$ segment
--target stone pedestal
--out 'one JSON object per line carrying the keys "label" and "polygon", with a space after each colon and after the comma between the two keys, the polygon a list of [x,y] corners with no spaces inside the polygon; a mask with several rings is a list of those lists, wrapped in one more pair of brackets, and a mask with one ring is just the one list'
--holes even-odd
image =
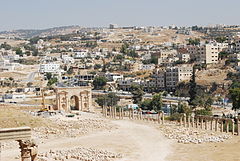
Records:
{"label": "stone pedestal", "polygon": [[38,148],[36,144],[33,140],[18,140],[20,146],[21,154],[21,161],[36,161],[37,159]]}

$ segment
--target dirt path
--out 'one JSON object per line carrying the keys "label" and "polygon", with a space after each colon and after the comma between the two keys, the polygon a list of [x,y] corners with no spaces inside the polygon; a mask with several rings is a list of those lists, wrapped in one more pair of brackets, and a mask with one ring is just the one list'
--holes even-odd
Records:
{"label": "dirt path", "polygon": [[[171,142],[164,137],[157,129],[152,126],[147,125],[125,120],[118,121],[112,121],[120,127],[116,130],[100,132],[85,136],[76,138],[57,139],[46,142],[39,145],[39,151],[42,152],[49,151],[49,149],[55,150],[56,149],[65,149],[77,147],[81,146],[82,147],[108,150],[114,152],[123,154],[121,161],[163,161],[167,155],[171,152]],[[11,151],[7,151],[2,153],[2,159],[5,161],[12,161],[18,152],[17,146],[16,149],[12,149]]]}

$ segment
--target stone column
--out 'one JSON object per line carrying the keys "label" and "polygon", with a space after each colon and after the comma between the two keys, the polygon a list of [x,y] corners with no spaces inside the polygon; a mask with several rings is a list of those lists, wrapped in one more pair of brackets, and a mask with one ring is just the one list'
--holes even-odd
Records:
{"label": "stone column", "polygon": [[205,118],[205,130],[208,130],[208,118]]}
{"label": "stone column", "polygon": [[231,120],[232,124],[232,133],[234,136],[235,132],[235,126],[234,119]]}
{"label": "stone column", "polygon": [[117,109],[118,108],[114,107],[114,117],[116,120],[117,116]]}
{"label": "stone column", "polygon": [[226,133],[230,132],[229,131],[229,120],[226,120]]}
{"label": "stone column", "polygon": [[157,120],[160,125],[161,117],[161,112],[158,112],[158,115]]}
{"label": "stone column", "polygon": [[132,119],[134,119],[134,109],[132,109],[131,113],[132,111]]}
{"label": "stone column", "polygon": [[223,132],[223,124],[224,126],[223,120],[221,120],[221,132]]}
{"label": "stone column", "polygon": [[236,118],[237,120],[237,134],[239,137],[240,133],[240,122],[238,117]]}
{"label": "stone column", "polygon": [[129,114],[129,119],[131,119],[131,109],[128,110]]}
{"label": "stone column", "polygon": [[194,121],[194,116],[191,116],[192,120],[192,126],[194,129],[194,125],[195,119]]}
{"label": "stone column", "polygon": [[188,116],[188,126],[190,129],[191,125],[191,118],[189,114]]}
{"label": "stone column", "polygon": [[217,133],[218,129],[218,119],[216,117],[215,122],[215,130]]}
{"label": "stone column", "polygon": [[185,128],[186,126],[186,114],[184,112],[183,117],[184,124],[183,124]]}
{"label": "stone column", "polygon": [[105,107],[105,115],[107,118],[108,114],[108,107]]}
{"label": "stone column", "polygon": [[56,106],[57,110],[60,110],[59,105],[60,107],[59,102],[59,96],[57,92],[56,93]]}
{"label": "stone column", "polygon": [[110,106],[110,118],[113,118],[113,107]]}
{"label": "stone column", "polygon": [[142,120],[142,109],[140,109],[139,113],[140,111],[140,120]]}
{"label": "stone column", "polygon": [[83,111],[83,106],[84,108],[83,101],[83,96],[80,92],[80,97],[81,107],[81,111]]}
{"label": "stone column", "polygon": [[182,126],[182,124],[183,116],[180,116],[180,126]]}
{"label": "stone column", "polygon": [[164,111],[161,111],[161,116],[160,121],[162,118],[162,124],[164,124],[165,120]]}
{"label": "stone column", "polygon": [[199,121],[199,117],[196,117],[196,128],[198,128]]}
{"label": "stone column", "polygon": [[119,107],[119,121],[121,118],[121,107]]}
{"label": "stone column", "polygon": [[201,119],[200,123],[201,121],[200,125],[200,128],[203,129],[203,118],[201,116],[200,120]]}
{"label": "stone column", "polygon": [[104,105],[102,108],[102,112],[103,116],[105,116],[104,113]]}
{"label": "stone column", "polygon": [[120,108],[123,110],[121,110],[122,118],[123,120],[124,116],[124,108]]}
{"label": "stone column", "polygon": [[213,130],[213,118],[211,118],[211,121],[210,126],[211,124],[210,130]]}

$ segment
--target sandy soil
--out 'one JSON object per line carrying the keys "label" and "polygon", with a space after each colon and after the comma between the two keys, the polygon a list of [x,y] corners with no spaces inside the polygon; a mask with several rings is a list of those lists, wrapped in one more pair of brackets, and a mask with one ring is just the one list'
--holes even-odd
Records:
{"label": "sandy soil", "polygon": [[[170,148],[171,142],[164,137],[157,129],[152,126],[146,125],[124,120],[119,121],[113,121],[111,122],[119,126],[119,128],[115,130],[109,131],[100,132],[88,135],[82,137],[74,138],[59,139],[51,140],[46,143],[41,143],[39,147],[39,152],[45,152],[50,150],[65,149],[79,147],[79,146],[89,148],[91,147],[97,149],[102,149],[107,150],[113,152],[120,153],[124,156],[120,161],[161,161],[165,160],[165,157],[170,154],[171,150]],[[18,159],[14,159],[19,152],[17,147],[9,151],[3,151],[2,156],[3,161],[8,161],[20,160]]]}
{"label": "sandy soil", "polygon": [[240,137],[233,137],[233,138],[222,143],[215,143],[195,144],[175,144],[173,154],[167,157],[167,160],[172,161],[240,161],[240,154],[238,149],[240,148]]}

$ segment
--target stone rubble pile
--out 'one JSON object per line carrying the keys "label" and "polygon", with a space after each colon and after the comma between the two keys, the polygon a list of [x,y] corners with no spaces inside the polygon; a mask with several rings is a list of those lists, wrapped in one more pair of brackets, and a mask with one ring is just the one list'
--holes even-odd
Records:
{"label": "stone rubble pile", "polygon": [[167,138],[176,140],[179,143],[184,143],[186,144],[191,143],[198,144],[210,142],[222,142],[232,137],[230,134],[218,133],[216,133],[212,131],[200,130],[202,129],[187,128],[169,124],[169,125],[162,126],[160,129],[164,134]]}
{"label": "stone rubble pile", "polygon": [[122,158],[122,156],[121,154],[117,154],[110,152],[102,150],[99,150],[91,148],[84,148],[80,147],[78,148],[67,150],[57,150],[55,151],[51,150],[48,152],[39,154],[38,159],[38,161],[56,161],[54,160],[61,161],[65,161],[73,159],[75,160],[86,161],[110,161],[115,159]]}
{"label": "stone rubble pile", "polygon": [[33,136],[37,137],[35,138],[46,139],[51,139],[57,137],[75,137],[90,133],[91,132],[105,130],[111,130],[117,127],[114,126],[112,125],[107,121],[102,119],[94,119],[87,118],[89,119],[85,119],[71,120],[73,119],[67,120],[65,119],[63,120],[59,118],[56,118],[51,120],[58,125],[55,127],[38,127],[33,129]]}

